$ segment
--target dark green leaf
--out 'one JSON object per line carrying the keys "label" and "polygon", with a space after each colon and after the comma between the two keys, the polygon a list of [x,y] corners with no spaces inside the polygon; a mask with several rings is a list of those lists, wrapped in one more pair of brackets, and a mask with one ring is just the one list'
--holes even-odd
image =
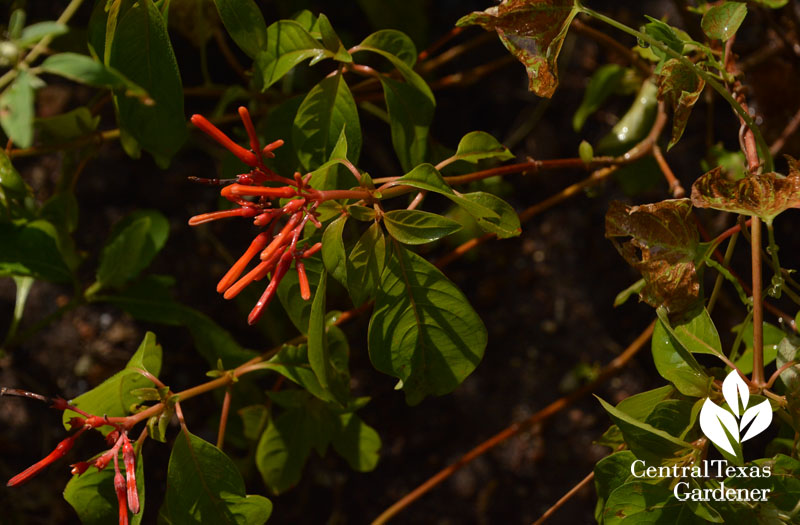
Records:
{"label": "dark green leaf", "polygon": [[[637,206],[627,206],[616,201],[612,202],[606,216],[606,237],[613,241],[617,249],[629,264],[641,272],[646,283],[640,294],[641,299],[655,307],[663,305],[671,313],[686,310],[700,299],[700,283],[694,260],[699,242],[699,235],[691,214],[691,204],[687,198]],[[624,244],[617,242],[615,238],[629,236],[633,238]]]}
{"label": "dark green leaf", "polygon": [[602,406],[609,414],[614,422],[623,433],[626,443],[635,455],[650,465],[660,465],[665,458],[674,458],[679,451],[687,452],[692,449],[692,445],[674,436],[647,423],[638,420],[598,398]]}
{"label": "dark green leaf", "polygon": [[50,281],[67,283],[72,281],[72,273],[66,262],[59,245],[59,235],[57,229],[49,222],[42,219],[25,224],[0,223],[0,275],[7,276],[13,275],[20,276],[29,276]]}
{"label": "dark green leaf", "polygon": [[428,149],[428,134],[434,111],[434,103],[428,96],[411,84],[399,82],[382,75],[381,80],[390,120],[392,143],[396,154],[404,171],[410,170],[415,166],[425,161]]}
{"label": "dark green leaf", "polygon": [[[413,67],[417,59],[417,50],[412,40],[403,32],[392,29],[384,29],[371,34],[363,40],[359,46],[363,46],[376,49],[381,50],[398,58],[402,61],[409,67]],[[386,8],[384,3],[381,8]]]}
{"label": "dark green leaf", "polygon": [[342,164],[348,157],[348,152],[346,130],[344,126],[339,133],[338,138],[331,152],[327,161],[312,172],[309,185],[318,190],[339,189],[351,187],[358,184],[353,174]]}
{"label": "dark green leaf", "polygon": [[101,118],[99,115],[93,116],[87,107],[82,106],[74,110],[56,115],[52,117],[42,118],[38,118],[34,120],[34,125],[37,131],[37,139],[43,144],[58,144],[81,137],[87,136],[96,130]]}
{"label": "dark green leaf", "polygon": [[19,39],[17,39],[16,44],[22,47],[30,46],[36,43],[45,37],[53,37],[64,34],[68,31],[68,27],[64,24],[53,21],[43,21],[26,26],[22,31]]}
{"label": "dark green leaf", "polygon": [[334,149],[338,138],[344,129],[348,150],[349,161],[357,162],[360,153],[362,140],[361,131],[357,110],[353,97],[342,75],[338,74],[324,79],[311,90],[300,105],[295,120],[292,136],[298,157],[305,169],[310,170],[316,168],[327,160]]}
{"label": "dark green leaf", "polygon": [[606,502],[611,492],[632,478],[631,469],[631,465],[637,458],[630,450],[623,450],[612,454],[604,458],[597,463],[594,468],[594,472],[595,476],[594,483],[598,499],[595,512],[595,516],[599,523],[602,523],[602,513]]}
{"label": "dark green leaf", "polygon": [[268,410],[266,406],[262,404],[260,405],[250,405],[242,408],[237,411],[242,420],[243,430],[244,436],[249,440],[254,441],[258,440],[268,420]]}
{"label": "dark green leaf", "polygon": [[337,431],[333,434],[331,443],[335,451],[346,460],[352,469],[361,472],[367,472],[374,469],[379,459],[379,451],[381,447],[381,439],[377,432],[371,427],[365,423],[356,415],[352,413],[348,413],[339,415],[339,424]]}
{"label": "dark green leaf", "polygon": [[705,174],[695,181],[692,188],[692,204],[699,208],[708,208],[759,217],[770,225],[777,215],[790,208],[800,208],[800,171],[791,168],[787,178],[773,172],[751,175],[738,180],[731,180],[724,173],[722,169],[718,167]]}
{"label": "dark green leaf", "polygon": [[307,392],[324,401],[339,403],[345,399],[349,390],[348,349],[346,340],[338,329],[334,327],[328,327],[328,367],[327,371],[328,387],[323,388],[310,364],[306,345],[293,346],[285,345],[279,353],[267,362],[260,365],[261,368],[273,370],[279,373],[304,388]]}
{"label": "dark green leaf", "polygon": [[52,55],[45,60],[40,66],[45,72],[55,74],[74,81],[97,87],[104,87],[115,90],[124,90],[125,96],[137,97],[144,100],[148,98],[147,92],[142,88],[131,81],[118,71],[88,56],[75,53],[66,52]]}
{"label": "dark green leaf", "polygon": [[717,39],[725,41],[734,36],[747,14],[747,7],[745,3],[741,2],[726,2],[712,6],[703,16],[701,22],[701,26],[704,33],[711,39]]}
{"label": "dark green leaf", "polygon": [[162,512],[171,524],[186,524],[205,523],[251,525],[260,525],[266,522],[272,511],[272,502],[260,495],[246,495],[244,481],[238,469],[231,459],[218,448],[185,430],[175,440],[169,462],[167,478],[167,487]]}
{"label": "dark green leaf", "polygon": [[34,96],[34,85],[35,77],[23,69],[7,89],[0,96],[0,124],[8,137],[21,148],[27,148],[32,144],[33,136]]}
{"label": "dark green leaf", "polygon": [[[111,466],[99,471],[92,466],[87,471],[80,475],[74,475],[69,481],[63,491],[64,498],[74,509],[83,525],[105,525],[118,522],[119,510],[118,502],[114,488],[114,471]],[[139,525],[142,521],[145,509],[145,480],[142,456],[140,452],[136,458],[136,481],[140,507],[139,514],[129,514],[130,525]]]}
{"label": "dark green leaf", "polygon": [[[652,17],[645,15],[649,22],[644,25],[644,32],[651,37],[657,40],[677,53],[682,54],[684,45],[684,41],[675,29],[669,25]],[[657,48],[653,48],[654,53],[663,60],[666,56],[664,52]]]}
{"label": "dark green leaf", "polygon": [[676,399],[663,400],[653,407],[652,411],[647,417],[645,422],[655,428],[663,431],[673,436],[683,439],[686,434],[691,428],[695,422],[692,418],[693,403],[688,401]]}
{"label": "dark green leaf", "polygon": [[366,51],[378,54],[390,61],[395,68],[401,73],[407,83],[413,86],[428,99],[431,105],[435,106],[435,98],[429,87],[422,77],[411,68],[416,58],[411,58],[411,51],[407,37],[395,31],[387,30],[371,34],[356,47],[356,51]]}
{"label": "dark green leaf", "polygon": [[513,208],[506,202],[502,199],[492,194],[483,192],[475,192],[469,193],[461,194],[461,198],[471,203],[476,204],[483,208],[489,210],[498,217],[484,213],[481,209],[468,208],[463,206],[477,222],[480,228],[485,232],[494,233],[500,239],[519,236],[521,232],[521,228],[519,216]]}
{"label": "dark green leaf", "polygon": [[501,4],[481,12],[474,12],[461,18],[456,24],[457,26],[478,25],[489,31],[496,31],[504,46],[526,67],[529,78],[529,90],[540,96],[550,98],[558,85],[557,59],[568,29],[572,20],[579,11],[572,0],[504,0]]}
{"label": "dark green leaf", "polygon": [[65,232],[72,233],[76,229],[78,221],[79,206],[74,193],[67,191],[55,193],[45,202],[40,211],[41,217],[63,228]]}
{"label": "dark green leaf", "polygon": [[419,403],[427,394],[442,395],[453,390],[473,371],[482,357],[487,341],[486,328],[459,289],[431,264],[419,256],[394,243],[379,286],[368,333],[369,353],[374,366],[380,371],[401,379],[409,404]]}
{"label": "dark green leaf", "polygon": [[[163,17],[151,0],[144,0],[133,4],[119,19],[110,48],[107,63],[146,91],[154,101],[154,105],[145,105],[137,100],[126,97],[115,97],[120,127],[128,137],[132,138],[144,149],[152,154],[159,166],[166,167],[174,153],[181,147],[187,136],[186,119],[184,114],[182,82]],[[133,153],[129,146],[128,153]]]}
{"label": "dark green leaf", "polygon": [[700,525],[708,523],[693,512],[692,508],[701,505],[696,502],[679,501],[669,488],[658,485],[653,485],[643,481],[632,481],[621,486],[612,492],[608,498],[602,517],[604,525],[615,525],[623,523],[627,525],[662,523],[672,523],[684,525]]}
{"label": "dark green leaf", "polygon": [[268,48],[268,35],[266,25],[262,14],[257,4],[252,0],[214,0],[221,19],[226,29],[234,41],[249,57],[254,58],[262,51]]}
{"label": "dark green leaf", "polygon": [[708,377],[691,354],[685,350],[679,342],[675,340],[659,320],[655,327],[652,338],[652,352],[655,366],[660,375],[674,384],[677,390],[685,395],[695,397],[707,397],[712,379]]}
{"label": "dark green leaf", "polygon": [[330,379],[334,372],[332,368],[326,335],[325,316],[326,305],[327,271],[321,271],[319,282],[314,295],[310,314],[308,332],[308,357],[311,368],[323,389],[329,389]]}
{"label": "dark green leaf", "polygon": [[697,75],[693,68],[676,59],[670,59],[662,66],[659,86],[658,97],[673,108],[673,122],[672,135],[667,148],[670,149],[679,140],[683,133],[691,111],[698,99],[705,85],[705,81]]}
{"label": "dark green leaf", "polygon": [[344,47],[329,20],[324,14],[320,14],[318,18],[318,24],[321,37],[324,46],[333,53],[333,59],[341,62],[350,63],[352,62],[352,58],[349,53]]}
{"label": "dark green leaf", "polygon": [[323,233],[321,254],[323,262],[327,271],[338,281],[346,286],[347,284],[347,258],[342,237],[342,233],[348,217],[347,215],[342,215],[329,224]]}
{"label": "dark green leaf", "polygon": [[360,306],[373,297],[380,281],[386,258],[386,246],[383,231],[378,223],[373,223],[362,235],[351,251],[347,260],[347,288],[355,306]]}
{"label": "dark green leaf", "polygon": [[281,20],[269,25],[266,36],[267,40],[266,45],[259,48],[255,57],[255,67],[262,80],[262,90],[265,90],[280,79],[293,68],[310,57],[312,65],[325,58],[332,58],[335,54],[327,49],[297,22],[289,20]]}
{"label": "dark green leaf", "polygon": [[[298,277],[295,271],[289,270],[281,281],[278,287],[277,294],[280,301],[292,322],[301,333],[306,333],[308,329],[312,301],[303,300],[300,294],[300,290]],[[312,296],[316,294],[316,287],[320,278],[320,274],[324,269],[320,258],[314,257],[304,260],[304,264],[309,282]]]}
{"label": "dark green leaf", "polygon": [[[156,343],[155,333],[147,332],[141,344],[124,369],[112,376],[96,387],[72,400],[72,404],[93,415],[122,416],[129,415],[131,407],[140,401],[131,391],[140,388],[153,387],[152,383],[134,369],[143,369],[156,376],[160,373],[162,358],[162,347]],[[69,421],[75,414],[69,411],[64,411],[63,420],[65,428],[69,429]]]}
{"label": "dark green leaf", "polygon": [[574,115],[572,123],[575,131],[580,131],[589,115],[597,111],[606,99],[614,93],[618,88],[625,74],[625,68],[616,64],[607,64],[598,68],[592,76],[587,86],[581,103]]}
{"label": "dark green leaf", "polygon": [[401,242],[412,245],[423,244],[437,240],[459,230],[462,226],[457,222],[436,214],[415,210],[394,210],[387,212],[384,216],[384,223],[390,235]]}

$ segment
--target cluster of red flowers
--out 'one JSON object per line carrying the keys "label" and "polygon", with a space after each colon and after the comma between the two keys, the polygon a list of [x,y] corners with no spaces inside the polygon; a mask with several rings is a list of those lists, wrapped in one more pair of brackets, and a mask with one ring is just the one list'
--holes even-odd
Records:
{"label": "cluster of red flowers", "polygon": [[[73,475],[83,474],[89,467],[93,466],[100,470],[104,469],[113,459],[115,472],[114,484],[119,506],[119,525],[128,525],[128,510],[134,514],[138,514],[140,507],[135,472],[136,453],[125,428],[121,425],[113,423],[106,417],[89,414],[60,398],[51,399],[35,394],[7,389],[3,389],[3,395],[18,395],[50,402],[52,407],[60,411],[69,410],[80,415],[70,419],[70,428],[74,433],[60,442],[50,454],[10,479],[6,485],[10,487],[24,483],[53,463],[66,455],[73,446],[77,438],[89,429],[97,429],[104,426],[111,426],[115,429],[106,436],[107,444],[112,447],[91,461],[84,461],[71,465]],[[123,478],[119,465],[119,452],[121,448],[126,474]]]}
{"label": "cluster of red flowers", "polygon": [[[310,288],[303,261],[321,249],[321,243],[299,247],[298,241],[307,223],[321,227],[315,210],[320,201],[314,197],[318,193],[308,186],[310,175],[303,176],[298,172],[290,179],[277,174],[264,165],[264,157],[274,158],[273,151],[283,144],[283,139],[273,142],[262,149],[249,113],[245,107],[239,107],[239,114],[248,133],[251,149],[247,150],[234,142],[204,117],[196,114],[191,117],[191,122],[235,155],[250,168],[249,172],[228,180],[191,178],[193,181],[211,184],[224,184],[221,195],[238,206],[237,208],[198,215],[191,218],[188,223],[193,226],[218,219],[230,217],[253,218],[254,225],[265,230],[256,236],[242,256],[219,281],[216,289],[227,299],[233,298],[254,281],[259,281],[271,273],[271,279],[264,292],[248,316],[248,324],[256,322],[275,295],[278,285],[294,261],[299,280],[302,298],[310,299]],[[259,254],[260,262],[242,276],[251,261]],[[282,206],[274,206],[275,199],[290,199]],[[277,225],[284,216],[286,221],[276,234]],[[266,186],[265,183],[278,183],[282,186]]]}

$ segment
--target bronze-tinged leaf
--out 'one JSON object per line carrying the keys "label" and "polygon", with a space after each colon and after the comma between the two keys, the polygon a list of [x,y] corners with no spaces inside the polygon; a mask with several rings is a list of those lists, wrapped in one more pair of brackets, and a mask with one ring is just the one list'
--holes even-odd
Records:
{"label": "bronze-tinged leaf", "polygon": [[489,31],[495,30],[505,47],[526,67],[529,79],[529,90],[542,97],[551,98],[558,84],[557,59],[569,26],[578,11],[572,0],[505,0],[499,5],[480,12],[474,12],[461,18],[456,25],[460,26],[479,25]]}
{"label": "bronze-tinged leaf", "polygon": [[738,180],[732,180],[718,167],[703,175],[693,183],[691,198],[693,205],[699,208],[710,208],[759,217],[769,225],[778,214],[790,208],[800,208],[800,172],[797,168],[797,162],[791,159],[789,177],[773,172],[748,176]]}
{"label": "bronze-tinged leaf", "polygon": [[668,146],[668,150],[677,143],[683,133],[693,106],[697,101],[705,85],[705,81],[697,75],[693,69],[676,59],[670,59],[662,66],[659,82],[658,98],[673,108],[673,120],[672,135]]}
{"label": "bronze-tinged leaf", "polygon": [[[692,214],[692,207],[689,199],[678,199],[637,206],[628,206],[616,201],[612,202],[606,216],[606,234],[626,261],[642,273],[645,285],[640,292],[640,299],[654,307],[664,306],[672,314],[687,310],[700,299],[700,282],[694,260],[699,241],[699,236]],[[632,237],[628,242],[620,243],[617,237]]]}

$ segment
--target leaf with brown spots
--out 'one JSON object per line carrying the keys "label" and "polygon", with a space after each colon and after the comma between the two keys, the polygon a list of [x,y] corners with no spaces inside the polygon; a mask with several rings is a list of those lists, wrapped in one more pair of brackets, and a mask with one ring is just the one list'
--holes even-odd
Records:
{"label": "leaf with brown spots", "polygon": [[710,208],[759,217],[769,225],[778,214],[790,208],[800,208],[800,171],[796,160],[789,158],[790,171],[787,177],[774,172],[748,176],[738,180],[731,180],[719,166],[697,179],[693,185],[691,198],[694,206],[701,208]]}
{"label": "leaf with brown spots", "polygon": [[571,21],[579,10],[571,0],[505,0],[499,5],[480,12],[474,12],[463,17],[457,22],[457,26],[479,25],[489,31],[496,31],[505,47],[526,67],[529,79],[529,90],[543,97],[550,98],[558,85],[557,59]]}
{"label": "leaf with brown spots", "polygon": [[[616,201],[612,202],[606,216],[606,234],[626,261],[642,273],[645,285],[640,292],[640,298],[653,307],[664,306],[671,314],[686,310],[700,299],[700,282],[694,262],[699,241],[699,235],[692,216],[692,206],[687,198],[637,206],[628,206]],[[632,237],[624,243],[617,242],[616,237]]]}
{"label": "leaf with brown spots", "polygon": [[684,131],[693,106],[697,101],[705,85],[705,81],[697,75],[693,69],[676,59],[670,59],[662,66],[659,82],[658,98],[673,108],[673,122],[672,135],[667,148],[669,149],[677,143]]}

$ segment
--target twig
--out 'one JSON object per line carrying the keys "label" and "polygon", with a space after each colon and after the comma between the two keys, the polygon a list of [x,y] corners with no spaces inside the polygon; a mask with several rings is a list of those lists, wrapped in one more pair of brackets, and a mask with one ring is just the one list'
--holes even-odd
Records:
{"label": "twig", "polygon": [[763,311],[761,249],[761,219],[754,215],[751,225],[751,256],[753,311],[753,361],[752,382],[759,386],[764,384],[763,338]]}
{"label": "twig", "polygon": [[783,372],[793,366],[798,364],[798,361],[793,360],[786,363],[780,367],[774,372],[765,385],[765,389],[771,389],[774,383],[780,375]]}
{"label": "twig", "polygon": [[675,199],[682,198],[687,194],[667,163],[658,145],[653,145],[653,154],[669,186],[670,191]]}
{"label": "twig", "polygon": [[570,499],[591,482],[594,478],[594,473],[592,470],[586,477],[573,487],[565,494],[553,505],[537,520],[532,525],[540,525],[546,521],[549,518]]}
{"label": "twig", "polygon": [[217,441],[217,448],[221,449],[223,448],[227,422],[231,403],[232,393],[232,386],[228,385],[226,389],[222,404],[218,434]]}
{"label": "twig", "polygon": [[561,398],[524,420],[516,422],[489,439],[485,441],[433,476],[387,509],[373,521],[371,525],[380,525],[385,523],[394,516],[464,466],[506,440],[531,426],[544,421],[592,391],[598,386],[617,373],[629,362],[651,337],[656,322],[652,322],[624,351],[601,370],[596,379],[570,394]]}

